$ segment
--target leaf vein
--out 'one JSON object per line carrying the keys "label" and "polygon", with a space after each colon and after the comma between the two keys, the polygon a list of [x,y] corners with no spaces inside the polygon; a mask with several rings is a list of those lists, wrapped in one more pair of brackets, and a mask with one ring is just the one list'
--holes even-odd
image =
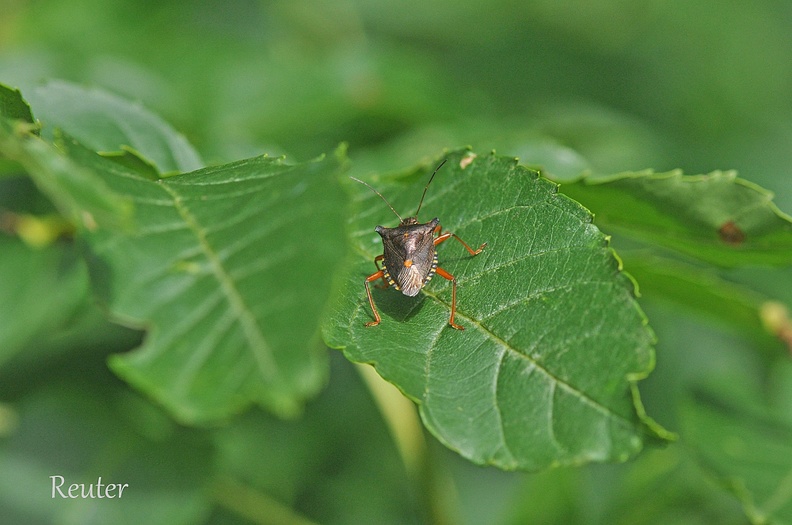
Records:
{"label": "leaf vein", "polygon": [[[591,397],[568,382],[555,375],[537,361],[529,356],[521,352],[499,336],[484,326],[477,320],[462,313],[457,308],[456,313],[457,317],[461,317],[467,320],[469,324],[476,327],[496,344],[503,347],[519,359],[527,361],[552,381],[557,382],[558,386],[565,390],[580,400],[581,402],[590,406],[594,409],[608,417],[612,418],[629,428],[635,427],[632,422],[620,414],[614,412],[608,407]],[[437,295],[427,292],[423,292],[429,297],[450,310],[450,305],[442,301]]]}
{"label": "leaf vein", "polygon": [[219,283],[224,294],[235,316],[239,320],[243,335],[249,344],[262,378],[269,381],[273,380],[278,375],[277,366],[271,348],[267,342],[262,331],[251,310],[246,303],[236,284],[224,266],[223,262],[208,240],[204,229],[202,229],[197,219],[184,204],[182,198],[171,186],[164,184],[160,185],[173,199],[176,208],[197,238],[202,250],[210,265],[212,272]]}

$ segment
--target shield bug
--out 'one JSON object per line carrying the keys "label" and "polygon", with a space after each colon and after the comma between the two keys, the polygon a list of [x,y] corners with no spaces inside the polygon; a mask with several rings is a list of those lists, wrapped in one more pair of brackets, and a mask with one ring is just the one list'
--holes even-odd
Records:
{"label": "shield bug", "polygon": [[375,321],[366,322],[366,326],[377,326],[381,320],[371,293],[369,283],[382,279],[384,288],[393,286],[407,296],[415,296],[436,274],[452,282],[452,298],[449,324],[456,329],[463,331],[464,327],[455,323],[457,282],[455,277],[439,266],[435,247],[452,237],[459,241],[472,256],[478,255],[486,247],[486,242],[475,250],[454,233],[448,232],[440,234],[442,228],[437,217],[426,223],[420,223],[417,217],[430,184],[440,168],[445,164],[447,159],[441,162],[434,171],[425,187],[417,209],[414,215],[403,219],[390,204],[381,193],[368,184],[353,177],[352,179],[365,185],[381,198],[399,218],[400,222],[396,228],[388,228],[378,225],[374,230],[381,236],[383,244],[383,254],[377,256],[374,260],[377,271],[367,277],[364,282],[368,299]]}

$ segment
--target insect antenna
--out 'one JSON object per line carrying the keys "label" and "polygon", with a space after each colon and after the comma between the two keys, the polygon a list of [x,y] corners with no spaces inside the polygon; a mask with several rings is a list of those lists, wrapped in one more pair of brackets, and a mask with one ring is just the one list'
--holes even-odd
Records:
{"label": "insect antenna", "polygon": [[367,183],[354,177],[350,176],[351,179],[362,184],[366,186],[382,199],[397,216],[402,223],[403,219],[383,195],[370,185]]}
{"label": "insect antenna", "polygon": [[446,163],[447,159],[444,159],[437,167],[432,174],[424,190],[420,201],[418,207],[414,216],[417,217],[422,205],[424,198],[431,183],[434,177],[440,168]]}

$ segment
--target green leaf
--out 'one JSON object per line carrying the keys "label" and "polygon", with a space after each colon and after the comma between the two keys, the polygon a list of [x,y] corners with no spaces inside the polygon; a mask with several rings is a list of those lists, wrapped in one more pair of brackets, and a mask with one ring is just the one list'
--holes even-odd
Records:
{"label": "green leaf", "polygon": [[[88,378],[83,376],[81,382],[62,380],[54,384],[47,382],[13,405],[19,416],[19,426],[0,442],[0,505],[4,523],[108,524],[113,523],[182,524],[200,523],[210,513],[211,505],[206,496],[208,491],[212,449],[209,441],[194,430],[179,427],[136,397],[122,391],[110,377],[102,377],[104,384],[99,388],[93,381],[99,373]],[[94,485],[94,498],[61,498],[57,492],[53,498],[51,476],[63,476],[64,484],[61,488],[67,495],[70,484]],[[110,484],[127,484],[118,498],[119,489],[113,490],[114,498],[97,498],[96,485],[100,478],[105,489]]]}
{"label": "green leaf", "polygon": [[61,129],[95,151],[108,154],[130,152],[140,157],[143,161],[156,167],[160,173],[184,172],[199,169],[203,164],[198,154],[184,137],[158,116],[139,104],[133,103],[97,88],[87,88],[62,81],[53,81],[34,89],[26,95],[34,108],[36,115],[47,130]]}
{"label": "green leaf", "polygon": [[67,145],[72,161],[102,175],[108,186],[134,200],[136,229],[132,232],[98,230],[87,235],[91,279],[114,315],[131,324],[149,329],[144,346],[128,354],[115,356],[109,361],[114,371],[170,409],[181,422],[204,423],[227,417],[254,401],[284,415],[294,414],[303,399],[317,391],[326,374],[326,355],[317,338],[318,318],[328,295],[333,268],[343,255],[343,194],[336,179],[344,164],[339,157],[290,166],[277,159],[259,157],[154,181],[99,156],[73,142]]}
{"label": "green leaf", "polygon": [[10,120],[21,120],[33,124],[34,120],[29,106],[22,97],[21,92],[17,90],[0,83],[0,116],[4,117]]}
{"label": "green leaf", "polygon": [[713,273],[711,267],[706,268],[665,257],[643,253],[620,251],[629,272],[640,284],[641,297],[656,297],[671,301],[683,307],[720,320],[727,326],[734,329],[751,331],[755,334],[771,335],[763,328],[760,314],[761,308],[770,298],[750,289],[725,280]]}
{"label": "green leaf", "polygon": [[[29,107],[22,97],[20,91],[9,87],[0,82],[0,117],[12,120],[20,120],[30,124],[34,123],[33,117]],[[18,163],[3,157],[0,151],[0,177],[8,175],[15,175],[22,171]]]}
{"label": "green leaf", "polygon": [[[692,399],[683,408],[685,433],[703,465],[712,472],[740,499],[751,522],[757,524],[771,523],[784,524],[792,523],[792,426],[789,421],[770,409],[744,387],[744,377],[736,381],[724,381],[719,386],[696,390]],[[787,390],[792,382],[792,374],[787,374]],[[782,365],[790,370],[789,362]]]}
{"label": "green leaf", "polygon": [[[255,401],[283,415],[295,414],[303,400],[320,388],[326,374],[326,359],[318,339],[318,319],[329,292],[334,266],[342,258],[344,242],[341,224],[345,198],[335,179],[344,162],[334,158],[292,167],[274,159],[258,158],[160,180],[142,163],[129,156],[122,162],[103,158],[68,136],[59,142],[66,154],[4,121],[0,123],[0,152],[21,163],[44,192],[74,221],[85,226],[91,279],[114,315],[132,325],[150,329],[145,345],[136,352],[111,359],[113,370],[172,410],[181,421],[200,423],[224,418]],[[305,239],[299,234],[307,228],[311,235]]]}
{"label": "green leaf", "polygon": [[64,324],[80,305],[85,301],[88,285],[86,272],[71,246],[56,245],[45,249],[33,249],[14,239],[0,237],[0,281],[5,284],[0,288],[0,309],[3,313],[3,320],[0,324],[0,365],[31,341],[46,335]]}
{"label": "green leaf", "polygon": [[70,160],[50,144],[30,133],[29,129],[0,117],[0,154],[22,165],[40,189],[57,205],[61,212],[75,224],[93,230],[100,228],[129,228],[132,209],[130,200],[110,190],[104,180],[92,171]]}
{"label": "green leaf", "polygon": [[580,202],[595,213],[597,224],[605,230],[611,230],[649,242],[672,248],[704,261],[728,267],[755,264],[786,265],[792,263],[792,219],[777,208],[772,201],[773,195],[757,185],[736,177],[736,173],[716,171],[707,175],[685,176],[679,170],[665,173],[631,172],[595,179],[584,178],[574,183],[562,185],[561,191]]}
{"label": "green leaf", "polygon": [[[212,431],[216,454],[213,462],[222,474],[244,482],[248,487],[228,485],[215,497],[218,505],[247,517],[250,523],[278,523],[298,525],[302,523],[292,511],[290,518],[277,521],[272,518],[279,509],[271,502],[280,502],[318,523],[405,524],[434,523],[428,517],[422,503],[426,494],[416,490],[417,484],[409,475],[394,448],[392,439],[372,402],[371,395],[356,375],[354,367],[339,354],[331,356],[331,381],[316,399],[306,406],[304,416],[295,421],[282,421],[260,411],[252,411],[219,428]],[[342,471],[328,482],[328,473],[338,466],[340,457],[344,457]],[[257,494],[257,498],[246,498],[252,489]],[[443,489],[448,489],[448,480],[443,477]],[[354,498],[344,497],[354,493]]]}
{"label": "green leaf", "polygon": [[[349,227],[357,255],[350,261],[324,332],[328,345],[342,349],[350,360],[373,364],[379,373],[418,403],[426,427],[445,444],[475,462],[510,469],[535,469],[555,465],[624,460],[639,450],[645,439],[661,431],[644,416],[638,398],[633,399],[631,385],[654,367],[653,336],[633,296],[633,283],[623,273],[604,235],[591,224],[591,217],[580,205],[556,193],[556,186],[510,158],[493,155],[476,157],[462,150],[448,154],[448,164],[439,172],[423,204],[422,217],[439,217],[444,227],[474,246],[489,242],[482,254],[472,258],[453,238],[438,248],[440,265],[458,278],[457,321],[467,328],[460,332],[449,327],[451,284],[437,275],[415,299],[391,290],[372,289],[382,320],[380,326],[364,327],[373,317],[363,288],[365,277],[375,271],[373,259],[383,248],[373,226],[394,224],[394,217],[382,201],[362,185],[354,185],[362,211],[351,217]],[[370,181],[403,215],[413,212],[427,177],[427,168],[420,168],[405,176]]]}

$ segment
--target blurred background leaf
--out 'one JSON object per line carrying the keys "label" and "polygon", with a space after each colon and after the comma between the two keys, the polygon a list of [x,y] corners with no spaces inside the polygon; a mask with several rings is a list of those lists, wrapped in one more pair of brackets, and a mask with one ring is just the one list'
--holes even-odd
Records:
{"label": "blurred background leaf", "polygon": [[53,145],[24,129],[19,121],[11,121],[0,116],[0,155],[17,163],[33,176],[32,180],[58,208],[61,214],[76,227],[94,230],[99,227],[108,228],[129,228],[132,211],[132,205],[129,198],[116,193],[110,189],[102,178],[92,171],[65,158]]}
{"label": "blurred background leaf", "polygon": [[786,362],[775,376],[768,400],[743,382],[736,382],[726,379],[718,384],[713,383],[708,389],[696,389],[683,409],[684,425],[696,454],[703,466],[717,475],[723,484],[741,500],[746,513],[753,523],[792,523],[792,451],[792,429],[788,394],[792,385],[792,366]]}
{"label": "blurred background leaf", "polygon": [[[67,324],[86,300],[88,283],[86,270],[77,256],[73,247],[63,244],[44,250],[30,247],[17,240],[2,238],[0,242],[3,263],[0,269],[3,286],[0,290],[0,303],[3,313],[3,321],[0,325],[0,364],[28,345]],[[41,297],[47,297],[48,301],[42,301]]]}
{"label": "blurred background leaf", "polygon": [[186,172],[200,168],[203,164],[197,153],[181,134],[177,133],[171,126],[139,104],[135,104],[100,89],[88,89],[62,81],[53,81],[25,93],[25,99],[36,108],[35,116],[42,124],[43,128],[50,136],[58,129],[67,130],[70,135],[91,149],[106,155],[130,151],[157,168],[160,173]]}
{"label": "blurred background leaf", "polygon": [[12,89],[4,85],[0,85],[0,114],[11,120],[20,120],[26,122],[33,123],[34,121],[29,104],[23,98],[19,90]]}
{"label": "blurred background leaf", "polygon": [[[792,119],[792,11],[788,3],[769,0],[727,5],[707,0],[658,2],[617,0],[512,2],[499,0],[483,6],[471,0],[390,3],[379,0],[166,1],[76,0],[68,2],[0,0],[0,80],[31,94],[41,83],[57,77],[138,100],[182,133],[210,165],[267,153],[309,160],[349,140],[353,176],[396,172],[433,159],[445,148],[472,145],[477,151],[497,150],[560,180],[646,169],[700,173],[736,168],[740,177],[773,192],[779,209],[791,211]],[[534,475],[506,473],[473,467],[429,441],[426,453],[451,504],[439,515],[460,523],[746,523],[739,499],[711,480],[743,474],[734,462],[718,461],[718,476],[698,467],[681,414],[706,414],[708,404],[691,393],[728,373],[733,383],[768,384],[789,356],[783,344],[765,334],[755,312],[768,300],[792,305],[792,268],[751,266],[721,271],[604,229],[641,286],[641,303],[658,335],[656,371],[640,384],[647,411],[680,435],[680,444],[643,454],[631,464],[555,470]],[[426,488],[402,470],[375,409],[347,363],[336,356],[330,386],[297,422],[282,422],[255,411],[243,439],[223,432],[211,436],[213,445],[227,451],[246,443],[229,468],[173,462],[169,472],[212,472],[212,488],[221,474],[266,497],[309,518],[331,524],[377,520],[384,523],[441,522],[415,494]],[[3,227],[3,262],[1,334],[11,334],[17,343],[0,349],[0,431],[0,462],[13,452],[42,414],[53,424],[37,424],[35,433],[56,442],[68,427],[53,415],[52,384],[65,385],[63,399],[98,396],[100,403],[65,403],[79,425],[82,408],[108,404],[106,357],[139,347],[142,334],[110,324],[90,302],[79,266],[62,271],[80,247],[58,231],[50,244],[33,248],[16,229]],[[1,160],[0,212],[41,221],[58,212],[23,175],[20,163]],[[35,500],[15,472],[4,469],[0,514],[3,522],[65,522],[63,505]],[[217,502],[208,490],[196,506],[192,498],[177,517],[212,523],[267,522],[241,513],[233,501]],[[97,428],[126,428],[120,410],[96,409]],[[84,434],[65,448],[82,459],[99,439]],[[130,151],[112,160],[140,174],[147,170]],[[36,487],[61,464],[48,456],[39,466]],[[204,430],[199,440],[182,442],[182,449],[204,453]],[[112,433],[120,450],[138,439]],[[768,400],[749,398],[748,413],[755,413]],[[137,466],[142,479],[152,476],[145,460]],[[707,431],[699,433],[705,446],[715,443]],[[286,478],[288,490],[270,489]],[[256,481],[249,470],[271,478]],[[89,470],[81,459],[73,471]],[[755,501],[766,501],[755,487]]]}
{"label": "blurred background leaf", "polygon": [[596,214],[598,225],[607,231],[616,231],[652,244],[677,250],[695,258],[720,266],[772,265],[785,266],[792,264],[792,217],[780,211],[772,201],[773,195],[762,188],[737,177],[735,172],[714,172],[707,175],[687,176],[677,171],[662,174],[646,173],[624,173],[608,177],[586,178],[562,186],[562,192],[584,204]]}
{"label": "blurred background leaf", "polygon": [[[605,173],[651,167],[658,171],[679,168],[690,174],[728,167],[779,194],[781,207],[788,209],[792,196],[778,175],[789,165],[792,109],[785,94],[792,79],[792,43],[787,29],[792,14],[781,3],[765,1],[723,8],[706,0],[664,3],[623,1],[501,3],[482,10],[477,2],[404,2],[397,8],[376,0],[236,2],[233,8],[219,1],[191,2],[178,0],[155,6],[142,2],[78,0],[66,6],[55,2],[30,3],[7,0],[0,78],[24,88],[45,78],[60,77],[103,86],[146,102],[182,130],[206,157],[230,160],[250,155],[239,149],[286,151],[307,159],[334,147],[341,136],[352,144],[352,150],[378,145],[418,128],[441,125],[454,130],[462,122],[520,122],[523,130],[538,128],[570,149],[584,153],[594,167]],[[631,157],[637,143],[653,154]],[[479,151],[490,145],[472,143]]]}

